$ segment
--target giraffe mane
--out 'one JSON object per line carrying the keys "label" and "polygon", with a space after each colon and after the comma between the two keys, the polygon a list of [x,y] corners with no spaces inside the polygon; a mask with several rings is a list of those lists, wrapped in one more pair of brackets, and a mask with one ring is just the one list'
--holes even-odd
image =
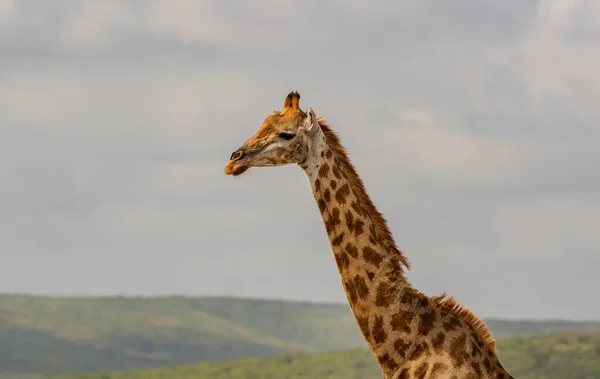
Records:
{"label": "giraffe mane", "polygon": [[353,190],[362,207],[371,219],[375,227],[376,232],[385,248],[399,259],[400,263],[404,265],[406,269],[410,269],[410,265],[407,259],[396,245],[385,219],[375,206],[366,191],[363,183],[350,160],[345,148],[341,144],[340,139],[336,132],[334,132],[328,123],[323,118],[323,116],[318,116],[317,120],[321,128],[330,147],[333,151],[338,160],[342,170],[346,173]]}
{"label": "giraffe mane", "polygon": [[496,342],[491,332],[483,320],[477,316],[468,308],[462,305],[453,297],[446,297],[446,292],[440,295],[432,297],[432,300],[440,306],[450,311],[464,321],[481,337],[488,348],[494,353],[496,353]]}

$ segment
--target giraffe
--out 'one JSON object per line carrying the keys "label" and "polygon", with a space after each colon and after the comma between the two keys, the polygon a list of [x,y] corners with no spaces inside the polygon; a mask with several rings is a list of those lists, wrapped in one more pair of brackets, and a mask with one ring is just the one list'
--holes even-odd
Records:
{"label": "giraffe", "polygon": [[410,268],[409,262],[397,246],[382,214],[376,209],[337,134],[321,116],[317,117],[312,108],[302,111],[299,105],[300,95],[295,90],[285,97],[283,111],[273,111],[264,121],[256,133],[231,155],[225,170],[226,175],[239,176],[252,167],[271,167],[297,163],[307,175],[329,239],[346,296],[358,327],[379,365],[385,379],[515,379],[502,367],[496,352],[494,339],[483,321],[467,308],[445,294],[429,297],[411,285],[406,278],[404,270]]}

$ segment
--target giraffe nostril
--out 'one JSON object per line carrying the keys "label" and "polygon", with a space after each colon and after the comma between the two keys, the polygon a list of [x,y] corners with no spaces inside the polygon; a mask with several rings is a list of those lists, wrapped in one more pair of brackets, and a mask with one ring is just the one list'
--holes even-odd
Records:
{"label": "giraffe nostril", "polygon": [[230,158],[232,161],[238,160],[244,157],[245,155],[245,154],[242,150],[238,150],[234,152],[233,152]]}

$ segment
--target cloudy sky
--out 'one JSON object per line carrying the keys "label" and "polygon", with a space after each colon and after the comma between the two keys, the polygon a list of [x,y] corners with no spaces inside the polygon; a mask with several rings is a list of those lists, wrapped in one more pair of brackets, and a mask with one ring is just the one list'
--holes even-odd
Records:
{"label": "cloudy sky", "polygon": [[231,152],[250,136],[273,109],[280,109],[288,91],[299,90],[303,109],[310,106],[328,119],[341,136],[374,201],[388,219],[398,243],[412,262],[410,282],[431,295],[446,291],[484,317],[600,319],[597,290],[600,286],[600,0],[425,0],[417,1],[307,0],[209,1],[179,0],[91,1],[69,0],[0,0],[0,291],[63,294],[157,294],[232,295],[344,302],[345,298],[322,223],[307,180],[300,168],[254,169],[239,179],[225,176],[222,170]]}

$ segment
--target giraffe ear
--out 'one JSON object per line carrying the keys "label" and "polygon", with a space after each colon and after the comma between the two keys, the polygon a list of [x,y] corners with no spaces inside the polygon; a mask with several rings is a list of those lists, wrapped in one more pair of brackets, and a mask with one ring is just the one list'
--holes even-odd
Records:
{"label": "giraffe ear", "polygon": [[316,127],[318,123],[317,118],[317,117],[314,111],[310,106],[306,112],[306,114],[304,122],[305,127],[309,133],[312,133],[318,129]]}

